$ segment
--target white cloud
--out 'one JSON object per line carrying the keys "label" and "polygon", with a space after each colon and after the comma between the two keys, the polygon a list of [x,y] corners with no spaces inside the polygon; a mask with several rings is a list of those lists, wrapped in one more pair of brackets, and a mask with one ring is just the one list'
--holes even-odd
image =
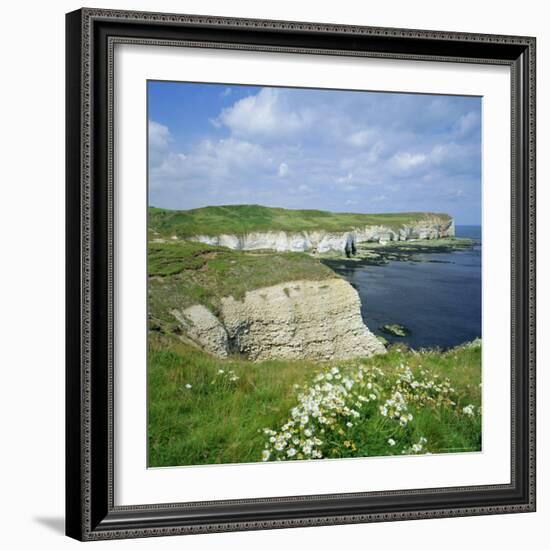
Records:
{"label": "white cloud", "polygon": [[471,132],[478,127],[480,120],[479,114],[473,111],[471,111],[461,116],[455,124],[454,126],[456,133],[461,137],[469,136]]}
{"label": "white cloud", "polygon": [[273,88],[263,88],[258,94],[249,96],[238,101],[232,106],[223,110],[218,119],[229,128],[234,135],[248,137],[265,137],[270,138],[284,136],[286,139],[290,135],[304,129],[313,123],[313,112],[305,106],[295,110],[291,107],[280,90]]}
{"label": "white cloud", "polygon": [[149,161],[149,165],[153,168],[161,164],[168,153],[171,140],[170,131],[168,127],[150,119],[148,123]]}
{"label": "white cloud", "polygon": [[455,142],[449,142],[434,146],[429,155],[431,164],[436,167],[449,171],[450,170],[456,173],[467,171],[474,169],[480,170],[480,149],[479,145],[459,143]]}
{"label": "white cloud", "polygon": [[370,143],[375,135],[374,131],[369,129],[365,129],[352,133],[348,138],[348,142],[352,145],[356,147],[361,147],[366,145]]}
{"label": "white cloud", "polygon": [[352,173],[348,173],[346,176],[338,177],[335,180],[335,182],[341,184],[351,182],[353,179],[353,175]]}
{"label": "white cloud", "polygon": [[339,189],[346,191],[353,191],[357,189],[357,185],[352,184],[354,177],[352,173],[348,173],[346,176],[336,177],[334,181],[339,185]]}
{"label": "white cloud", "polygon": [[222,124],[218,118],[209,118],[208,120],[211,125],[218,129],[222,127]]}
{"label": "white cloud", "polygon": [[284,162],[282,162],[279,166],[278,171],[278,175],[279,177],[283,177],[287,175],[289,170],[288,165]]}
{"label": "white cloud", "polygon": [[170,132],[168,127],[157,122],[149,119],[148,133],[149,139],[149,147],[156,151],[161,150],[165,150],[168,146],[170,139]]}
{"label": "white cloud", "polygon": [[426,162],[427,157],[423,154],[413,154],[406,152],[401,152],[403,153],[398,153],[393,156],[393,160],[396,165],[402,170],[408,170],[419,166]]}
{"label": "white cloud", "polygon": [[173,188],[173,192],[180,194],[184,197],[187,189],[193,186],[196,190],[221,189],[230,183],[247,181],[253,185],[267,174],[274,171],[274,163],[269,153],[259,145],[232,138],[217,140],[203,140],[187,154],[170,152],[166,153],[158,164],[151,168],[151,186],[162,187],[167,185]]}

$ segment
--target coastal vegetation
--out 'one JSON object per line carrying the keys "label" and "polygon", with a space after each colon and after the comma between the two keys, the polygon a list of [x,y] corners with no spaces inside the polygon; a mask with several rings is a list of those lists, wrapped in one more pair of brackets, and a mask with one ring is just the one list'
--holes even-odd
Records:
{"label": "coastal vegetation", "polygon": [[149,467],[182,465],[254,462],[264,460],[334,458],[473,451],[481,451],[481,343],[477,341],[449,350],[409,350],[403,345],[390,347],[387,353],[369,358],[320,364],[308,361],[268,361],[253,363],[236,356],[225,359],[217,359],[166,334],[152,333],[149,340],[148,375],[149,403]]}
{"label": "coastal vegetation", "polygon": [[448,214],[439,213],[413,212],[374,214],[350,213],[337,213],[319,210],[298,210],[268,207],[259,205],[230,205],[226,206],[212,206],[182,211],[150,207],[148,211],[148,225],[151,237],[162,238],[178,237],[185,238],[196,235],[243,234],[254,232],[281,231],[292,232],[321,230],[339,232],[348,231],[361,226],[383,226],[393,229],[398,229],[404,225],[436,218],[446,221],[451,219]]}
{"label": "coastal vegetation", "polygon": [[247,291],[274,285],[288,281],[303,280],[321,281],[332,278],[340,278],[331,269],[306,253],[280,253],[269,251],[246,252],[189,241],[176,241],[163,243],[148,243],[149,302],[150,323],[154,325],[173,324],[174,319],[169,313],[170,309],[187,307],[196,304],[202,304],[214,312],[218,312],[221,297],[232,296],[236,299],[241,300]]}

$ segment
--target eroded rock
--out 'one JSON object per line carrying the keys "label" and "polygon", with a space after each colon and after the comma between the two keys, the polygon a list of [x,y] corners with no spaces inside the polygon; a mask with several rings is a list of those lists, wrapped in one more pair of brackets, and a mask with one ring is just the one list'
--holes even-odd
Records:
{"label": "eroded rock", "polygon": [[204,349],[206,351],[220,357],[226,357],[228,354],[228,337],[226,329],[216,316],[209,310],[205,306],[197,304],[182,310],[175,309],[170,312],[180,323],[187,337]]}
{"label": "eroded rock", "polygon": [[308,359],[321,361],[371,356],[376,353],[385,353],[385,348],[363,323],[360,311],[360,301],[357,291],[344,280],[336,278],[322,281],[294,281],[247,292],[242,302],[231,297],[222,298],[222,319],[227,332],[229,345],[232,350],[243,354],[255,361],[275,358],[288,359]]}

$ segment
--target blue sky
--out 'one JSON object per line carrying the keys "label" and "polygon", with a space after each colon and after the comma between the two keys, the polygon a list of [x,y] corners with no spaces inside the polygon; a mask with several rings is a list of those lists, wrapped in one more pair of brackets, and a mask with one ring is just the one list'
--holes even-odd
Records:
{"label": "blue sky", "polygon": [[431,211],[451,213],[458,224],[479,224],[481,215],[481,98],[475,97],[344,91],[151,81],[148,85],[149,145],[149,205],[174,209],[187,209],[210,205],[235,204],[258,204],[291,208],[314,208],[342,212],[367,212]]}

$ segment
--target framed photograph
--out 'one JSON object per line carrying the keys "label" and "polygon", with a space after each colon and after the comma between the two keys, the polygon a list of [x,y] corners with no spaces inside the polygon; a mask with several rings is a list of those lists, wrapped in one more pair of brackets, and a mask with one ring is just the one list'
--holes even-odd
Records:
{"label": "framed photograph", "polygon": [[535,38],[184,15],[84,9],[67,14],[67,414],[66,531],[71,538],[92,540],[535,511]]}

